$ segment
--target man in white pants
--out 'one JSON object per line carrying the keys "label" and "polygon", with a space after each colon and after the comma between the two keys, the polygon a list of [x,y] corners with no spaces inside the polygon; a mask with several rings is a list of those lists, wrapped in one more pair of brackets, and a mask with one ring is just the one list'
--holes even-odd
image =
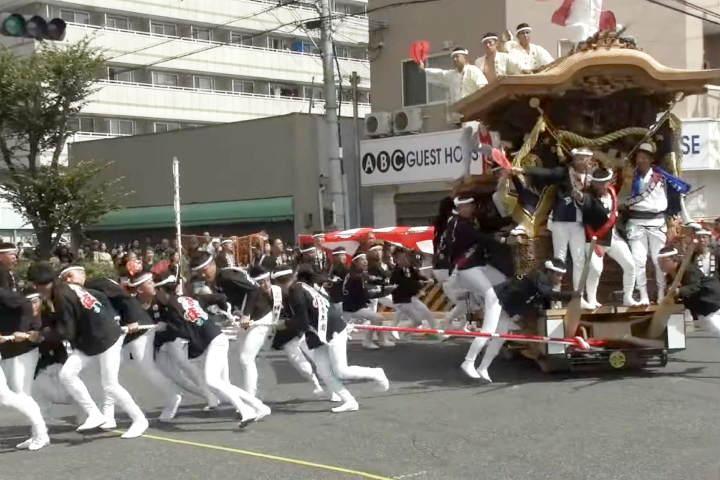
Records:
{"label": "man in white pants", "polygon": [[[38,358],[38,350],[35,342],[40,340],[31,312],[31,304],[23,295],[0,287],[0,337],[7,336],[11,339],[0,339],[0,406],[10,407],[23,415],[31,423],[32,437],[16,446],[19,449],[38,450],[49,444],[50,441],[40,408],[31,395],[31,388]],[[10,374],[10,384],[8,384],[4,370]],[[2,358],[6,354],[12,357],[7,359]]]}
{"label": "man in white pants", "polygon": [[591,308],[598,308],[602,305],[597,300],[597,291],[601,274],[603,270],[603,259],[606,254],[620,265],[623,271],[623,305],[628,306],[635,306],[639,304],[633,299],[633,293],[635,282],[635,264],[628,245],[618,234],[615,227],[618,212],[617,199],[614,188],[610,184],[613,177],[613,172],[599,167],[590,175],[591,185],[589,193],[574,192],[575,199],[583,214],[583,220],[586,230],[587,242],[591,241],[592,237],[597,237],[597,244],[595,249],[592,253],[590,267],[586,285],[587,305]]}
{"label": "man in white pants", "polygon": [[[571,292],[561,292],[556,289],[561,284],[566,271],[565,262],[559,259],[554,259],[545,263],[545,271],[538,269],[521,278],[512,278],[488,291],[485,298],[485,311],[482,332],[503,334],[507,333],[512,324],[511,319],[516,316],[521,316],[528,313],[535,313],[539,310],[550,308],[551,301],[569,301],[575,293]],[[461,369],[471,378],[480,379],[487,383],[492,383],[488,371],[490,364],[500,351],[505,340],[497,338],[491,339],[489,345],[487,337],[477,337],[473,341],[462,365]],[[475,370],[475,360],[486,344],[487,348],[479,367]]]}
{"label": "man in white pants", "polygon": [[38,291],[45,300],[51,303],[57,315],[56,333],[58,337],[69,342],[72,349],[60,372],[59,379],[76,402],[83,407],[87,415],[86,421],[77,429],[81,432],[96,429],[106,423],[106,419],[91,397],[85,385],[79,376],[82,370],[92,362],[98,362],[100,366],[101,379],[104,395],[113,397],[115,401],[131,418],[133,424],[121,438],[135,438],[141,436],[148,427],[148,421],[129,393],[119,384],[118,377],[124,335],[108,299],[98,292],[90,293],[81,286],[53,280],[52,275],[53,268],[48,262],[37,262],[30,267],[27,279],[36,284]]}
{"label": "man in white pants", "polygon": [[[704,327],[711,331],[716,337],[720,338],[720,282],[715,276],[705,276],[696,266],[690,263],[681,280],[680,285],[676,293],[678,301],[682,303],[691,313],[703,323]],[[673,247],[668,246],[662,248],[658,255],[660,268],[670,281],[673,281],[678,272],[681,263],[677,250]]]}
{"label": "man in white pants", "polygon": [[396,265],[390,278],[390,283],[396,287],[392,294],[392,299],[397,310],[411,319],[416,327],[422,326],[423,321],[426,321],[431,328],[436,329],[437,323],[432,312],[417,296],[423,286],[431,283],[431,281],[426,281],[421,279],[418,269],[411,266],[407,253],[403,248],[397,248],[394,253],[394,257]]}
{"label": "man in white pants", "polygon": [[568,167],[561,166],[550,168],[539,167],[526,169],[517,167],[513,168],[513,173],[526,175],[532,177],[535,182],[545,185],[557,185],[557,193],[554,206],[548,222],[548,228],[552,234],[554,257],[567,262],[568,248],[573,264],[573,287],[577,290],[585,263],[586,251],[586,237],[582,217],[582,213],[574,201],[574,195],[583,192],[590,184],[588,172],[589,163],[592,159],[593,155],[592,151],[586,148],[577,148],[572,150],[572,162]]}

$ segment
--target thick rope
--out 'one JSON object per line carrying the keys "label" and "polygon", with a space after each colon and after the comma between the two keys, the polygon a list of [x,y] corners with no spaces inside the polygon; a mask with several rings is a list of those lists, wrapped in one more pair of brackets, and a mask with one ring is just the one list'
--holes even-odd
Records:
{"label": "thick rope", "polygon": [[567,140],[572,146],[599,146],[608,144],[627,136],[644,136],[649,130],[648,128],[640,127],[628,127],[623,129],[622,129],[594,139],[587,138],[572,132],[563,130],[558,131],[558,136],[563,140]]}
{"label": "thick rope", "polygon": [[539,115],[536,123],[520,150],[513,160],[513,166],[521,166],[521,163],[536,145],[541,131],[543,131],[545,127],[545,121],[543,115]]}

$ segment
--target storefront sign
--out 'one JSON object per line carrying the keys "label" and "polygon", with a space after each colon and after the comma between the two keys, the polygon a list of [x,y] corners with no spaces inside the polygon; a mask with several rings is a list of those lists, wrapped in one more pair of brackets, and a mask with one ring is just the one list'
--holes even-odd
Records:
{"label": "storefront sign", "polygon": [[685,119],[682,124],[682,151],[683,155],[682,164],[682,170],[716,170],[720,169],[720,124],[717,120],[703,119]]}
{"label": "storefront sign", "polygon": [[455,130],[443,132],[393,137],[361,141],[361,177],[363,186],[370,186],[453,180],[462,176],[468,172],[468,161],[470,165],[470,173],[476,173],[481,167],[477,153],[472,153],[470,134],[468,130]]}

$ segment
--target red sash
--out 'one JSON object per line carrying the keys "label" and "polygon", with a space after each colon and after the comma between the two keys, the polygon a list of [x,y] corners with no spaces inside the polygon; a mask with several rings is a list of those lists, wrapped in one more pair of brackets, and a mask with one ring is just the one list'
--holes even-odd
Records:
{"label": "red sash", "polygon": [[[608,233],[612,234],[612,229],[617,221],[617,198],[616,193],[613,187],[609,185],[608,192],[610,195],[612,204],[609,218],[603,226],[595,232],[589,224],[585,224],[585,230],[588,238],[596,237],[598,240],[604,238]],[[595,250],[596,254],[600,257],[605,256],[600,245],[596,245]]]}

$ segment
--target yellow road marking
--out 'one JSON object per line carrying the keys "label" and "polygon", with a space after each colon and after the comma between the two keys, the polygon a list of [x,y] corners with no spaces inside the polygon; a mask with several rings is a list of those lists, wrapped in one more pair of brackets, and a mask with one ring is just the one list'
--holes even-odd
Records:
{"label": "yellow road marking", "polygon": [[[350,469],[290,458],[239,449],[197,442],[181,440],[172,438],[145,434],[142,438],[162,441],[170,443],[203,448],[213,450],[221,451],[277,461],[285,463],[332,471],[361,477],[374,480],[394,480],[389,477],[374,474]],[[114,433],[122,434],[124,431],[113,430]]]}

